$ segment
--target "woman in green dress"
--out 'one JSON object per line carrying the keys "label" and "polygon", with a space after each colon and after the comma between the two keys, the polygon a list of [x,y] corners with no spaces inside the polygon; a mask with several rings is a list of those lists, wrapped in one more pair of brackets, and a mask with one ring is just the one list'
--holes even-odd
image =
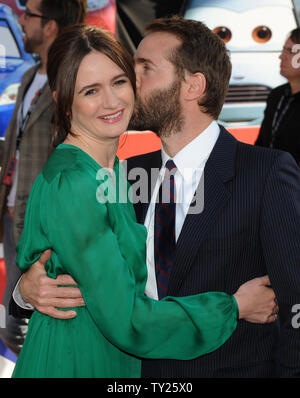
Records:
{"label": "woman in green dress", "polygon": [[48,71],[49,83],[56,102],[56,123],[55,150],[33,185],[26,212],[25,226],[18,248],[17,264],[25,271],[36,261],[45,249],[52,248],[52,255],[45,266],[48,276],[55,278],[61,274],[68,273],[76,280],[85,300],[86,306],[77,308],[77,317],[66,320],[55,319],[36,311],[30,320],[28,333],[12,377],[90,377],[117,378],[140,377],[141,365],[139,358],[161,358],[192,359],[217,349],[230,337],[236,327],[240,311],[235,297],[219,292],[181,298],[167,297],[160,301],[147,298],[144,293],[147,274],[145,255],[146,228],[136,222],[134,210],[130,200],[124,200],[128,191],[125,175],[116,155],[120,135],[125,131],[133,111],[135,92],[135,77],[131,58],[111,35],[95,27],[75,26],[59,36],[50,49],[48,60]]}

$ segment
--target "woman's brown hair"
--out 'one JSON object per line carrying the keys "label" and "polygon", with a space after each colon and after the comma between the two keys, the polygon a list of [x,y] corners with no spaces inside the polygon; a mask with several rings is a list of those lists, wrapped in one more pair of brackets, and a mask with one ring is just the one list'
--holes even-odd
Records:
{"label": "woman's brown hair", "polygon": [[53,146],[55,147],[64,141],[67,135],[70,133],[72,112],[72,107],[76,80],[79,67],[83,58],[93,50],[99,51],[108,57],[125,72],[130,81],[135,93],[135,87],[136,81],[132,57],[110,33],[98,27],[85,25],[75,25],[66,29],[58,36],[49,49],[47,67],[48,80],[51,91],[56,93],[55,99],[56,101],[54,123],[54,131]]}

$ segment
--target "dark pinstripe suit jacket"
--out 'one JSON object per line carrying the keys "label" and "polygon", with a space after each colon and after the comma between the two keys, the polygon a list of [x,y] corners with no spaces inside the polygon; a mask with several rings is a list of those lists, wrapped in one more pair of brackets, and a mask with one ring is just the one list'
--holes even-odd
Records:
{"label": "dark pinstripe suit jacket", "polygon": [[[176,258],[170,280],[168,295],[183,296],[209,291],[222,291],[232,294],[246,281],[256,277],[268,274],[280,305],[280,323],[266,324],[254,324],[241,320],[231,338],[218,350],[191,361],[165,360],[143,360],[143,377],[265,377],[300,375],[300,328],[292,328],[292,317],[296,315],[291,311],[294,304],[300,303],[300,170],[290,155],[284,152],[255,147],[236,141],[222,126],[220,136],[206,164],[204,174],[204,211],[197,215],[188,214],[186,218],[176,246]],[[150,174],[151,168],[161,168],[160,150],[152,153],[128,159],[128,171],[135,167],[142,167]],[[135,205],[138,222],[144,222],[148,204],[139,203]],[[149,184],[149,199],[151,196],[151,188]]]}

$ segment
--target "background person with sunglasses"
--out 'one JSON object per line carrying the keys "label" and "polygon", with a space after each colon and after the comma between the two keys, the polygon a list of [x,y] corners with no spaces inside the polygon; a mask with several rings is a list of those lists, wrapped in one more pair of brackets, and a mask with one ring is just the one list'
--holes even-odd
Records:
{"label": "background person with sunglasses", "polygon": [[6,314],[6,328],[0,328],[0,339],[17,355],[23,344],[27,329],[27,319],[16,319],[9,315],[8,306],[15,284],[20,274],[20,270],[16,267],[16,245],[20,237],[23,227],[27,201],[33,182],[44,166],[51,152],[51,134],[53,121],[54,105],[47,79],[46,69],[48,49],[62,29],[66,26],[84,22],[87,11],[87,0],[28,0],[25,12],[21,16],[19,21],[24,34],[23,38],[25,50],[30,53],[39,54],[40,62],[24,74],[19,90],[14,113],[5,135],[6,139],[4,144],[2,166],[0,177],[0,219],[4,218],[4,235],[3,242],[7,281],[6,288],[3,299],[3,303],[7,309]]}

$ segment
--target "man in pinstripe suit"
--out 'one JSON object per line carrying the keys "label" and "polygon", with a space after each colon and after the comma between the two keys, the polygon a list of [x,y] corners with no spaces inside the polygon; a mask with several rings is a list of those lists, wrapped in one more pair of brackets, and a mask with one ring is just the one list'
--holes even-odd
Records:
{"label": "man in pinstripe suit", "polygon": [[[223,104],[231,72],[230,60],[223,45],[202,23],[176,19],[167,19],[151,23],[135,55],[138,94],[139,98],[133,123],[135,128],[145,127],[157,133],[162,138],[162,150],[127,160],[130,180],[130,169],[140,167],[148,171],[157,168],[163,171],[166,161],[171,157],[178,168],[174,178],[187,192],[191,183],[184,175],[185,168],[200,170],[197,183],[198,189],[204,192],[203,210],[196,215],[182,204],[176,204],[176,250],[167,295],[182,296],[213,290],[232,292],[244,281],[268,273],[277,297],[280,309],[280,324],[259,325],[241,321],[235,334],[219,350],[192,361],[153,360],[143,362],[143,376],[148,377],[253,377],[300,376],[300,329],[292,327],[293,306],[300,301],[300,171],[291,156],[284,152],[259,149],[236,141],[226,130],[215,122]],[[155,298],[156,290],[151,278],[154,274],[153,247],[153,205],[136,204],[137,219],[148,227],[148,265],[149,277],[146,293]],[[149,187],[151,201],[155,200],[160,178],[153,188]]]}
{"label": "man in pinstripe suit", "polygon": [[[168,295],[183,296],[209,291],[223,291],[232,294],[243,282],[268,273],[279,303],[280,315],[278,323],[256,324],[241,320],[236,331],[228,341],[218,350],[192,361],[160,360],[143,360],[143,377],[268,377],[300,375],[300,331],[292,321],[294,305],[300,303],[300,192],[300,171],[291,156],[283,152],[254,147],[238,142],[222,127],[215,122],[223,105],[231,70],[230,62],[224,44],[201,23],[175,18],[152,22],[137,51],[135,58],[136,64],[138,99],[136,114],[133,120],[136,128],[151,129],[162,138],[162,150],[130,159],[127,163],[129,179],[133,185],[137,180],[131,178],[131,169],[139,167],[146,170],[150,176],[153,169],[161,170],[158,180],[152,184],[149,177],[149,196],[145,201],[135,205],[138,220],[145,223],[149,230],[147,259],[149,276],[146,293],[156,299],[157,293],[153,260],[153,206],[150,202],[154,199],[167,160],[172,158],[176,165],[175,183],[180,185],[187,198],[176,207],[176,243],[175,258],[168,286]],[[193,200],[193,185],[185,173],[186,169],[198,170],[196,184],[203,194],[204,202],[199,213],[185,205]],[[29,297],[24,284],[21,290],[24,297]]]}

